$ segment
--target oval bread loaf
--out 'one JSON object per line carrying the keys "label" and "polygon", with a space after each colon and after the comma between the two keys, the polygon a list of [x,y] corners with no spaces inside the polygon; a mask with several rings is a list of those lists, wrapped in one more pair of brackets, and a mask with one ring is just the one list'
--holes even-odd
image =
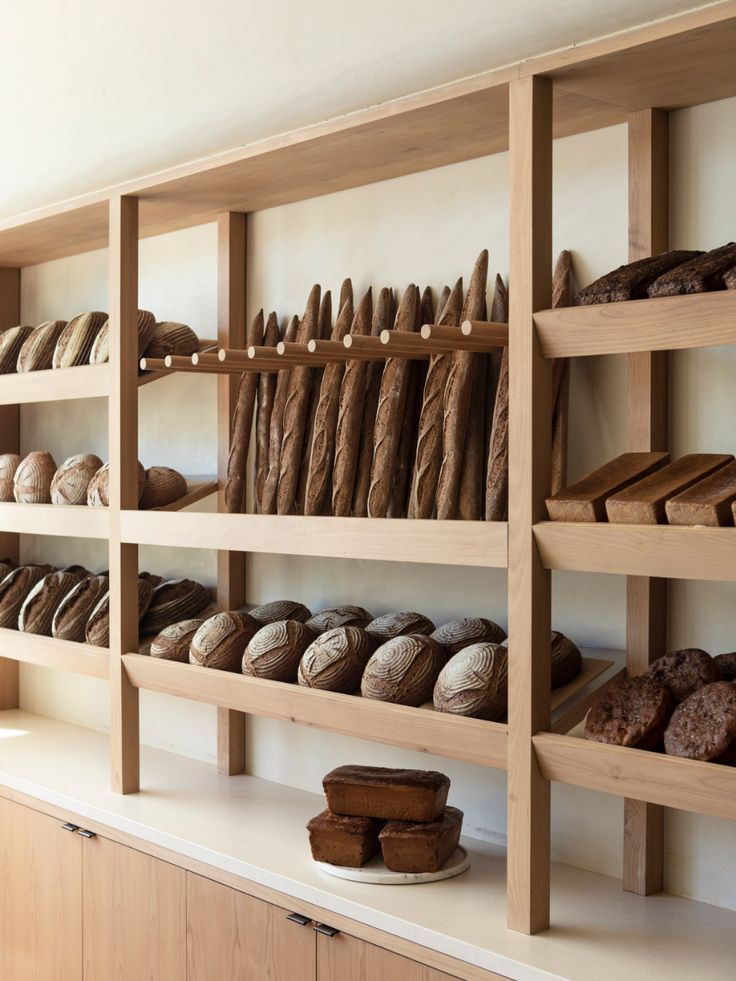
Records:
{"label": "oval bread loaf", "polygon": [[265,625],[281,620],[296,620],[305,623],[311,616],[311,611],[301,603],[290,600],[276,600],[256,607],[249,611],[250,616],[261,625]]}
{"label": "oval bread loaf", "polygon": [[165,627],[175,622],[193,617],[209,605],[211,599],[208,589],[200,583],[186,578],[166,581],[154,588],[150,603],[141,623],[141,631],[146,634],[157,634]]}
{"label": "oval bread loaf", "polygon": [[160,322],[155,324],[148,344],[144,352],[146,357],[153,359],[163,358],[167,355],[191,355],[199,350],[199,340],[196,334],[189,326],[174,322]]}
{"label": "oval bread loaf", "polygon": [[471,645],[484,643],[499,644],[506,639],[506,632],[497,624],[490,619],[469,617],[450,621],[437,628],[431,635],[447,652],[449,656],[455,655],[462,649]]}
{"label": "oval bread loaf", "polygon": [[303,686],[338,692],[351,693],[359,689],[362,676],[369,659],[375,648],[375,641],[365,630],[357,626],[348,625],[327,630],[311,643],[304,653],[300,662],[298,672],[298,683]]}
{"label": "oval bread loaf", "polygon": [[[101,647],[109,647],[109,590],[99,600],[93,609],[85,628],[85,639],[90,644]],[[138,576],[138,609],[139,623],[145,614],[151,601],[154,589],[152,584],[148,579]]]}
{"label": "oval bread loaf", "polygon": [[572,641],[563,634],[557,631],[553,631],[551,641],[551,688],[555,689],[567,684],[579,675],[582,669],[582,658],[580,650]]}
{"label": "oval bread loaf", "polygon": [[339,627],[351,626],[365,628],[373,619],[372,615],[362,608],[358,606],[343,605],[316,613],[305,622],[316,633],[323,633]]}
{"label": "oval bread loaf", "polygon": [[90,482],[102,465],[100,458],[93,454],[77,454],[67,459],[56,472],[52,480],[50,491],[51,503],[59,505],[83,505],[87,503],[87,493]]}
{"label": "oval bread loaf", "polygon": [[[87,502],[90,506],[109,506],[109,462],[98,470],[94,475],[88,485]],[[139,460],[137,465],[138,479],[138,497],[139,501],[144,489],[146,474],[142,465]]]}
{"label": "oval bread loaf", "polygon": [[72,319],[63,330],[57,341],[52,360],[52,367],[56,369],[81,365],[88,363],[93,344],[101,328],[107,319],[107,313],[97,311],[93,311],[80,314]]}
{"label": "oval bread loaf", "polygon": [[313,632],[302,622],[295,620],[281,620],[262,626],[250,640],[242,658],[242,674],[273,680],[289,682],[296,681],[301,658],[314,638]]}
{"label": "oval bread loaf", "polygon": [[[110,323],[108,318],[102,326],[94,341],[89,358],[90,364],[101,364],[109,361],[109,347]],[[137,318],[138,338],[138,357],[142,355],[149,343],[155,326],[155,317],[151,312],[139,309]]]}
{"label": "oval bread loaf", "polygon": [[80,580],[66,595],[58,606],[54,614],[51,627],[52,636],[59,639],[78,642],[83,642],[85,638],[85,629],[93,609],[102,597],[109,591],[109,578],[105,575],[96,575]]}
{"label": "oval bread loaf", "polygon": [[51,369],[54,351],[59,337],[67,325],[67,321],[57,320],[45,322],[33,329],[23,343],[18,356],[16,370],[20,373],[38,370],[44,370]]}
{"label": "oval bread loaf", "polygon": [[24,343],[33,332],[33,328],[29,326],[16,326],[0,332],[0,374],[15,373],[20,352]]}
{"label": "oval bread loaf", "polygon": [[192,639],[189,652],[189,662],[200,666],[222,670],[236,671],[240,670],[243,653],[248,643],[257,631],[259,625],[247,614],[234,611],[218,612],[207,620],[198,628]]}
{"label": "oval bread loaf", "polygon": [[432,634],[436,626],[424,615],[413,612],[398,612],[386,614],[375,619],[368,624],[366,630],[380,643],[401,636],[411,634]]}
{"label": "oval bread loaf", "polygon": [[57,468],[54,460],[50,453],[43,451],[33,451],[22,460],[16,471],[14,479],[14,498],[17,503],[50,503],[50,490],[52,481]]}
{"label": "oval bread loaf", "polygon": [[149,656],[181,662],[188,662],[191,642],[197,631],[205,621],[201,619],[186,619],[165,627],[151,642]]}
{"label": "oval bread loaf", "polygon": [[19,614],[18,629],[28,633],[50,636],[53,618],[58,606],[79,582],[78,576],[70,572],[54,572],[47,575],[32,588],[23,603]]}
{"label": "oval bread loaf", "polygon": [[18,454],[12,453],[0,454],[0,501],[6,502],[10,502],[14,500],[14,482],[15,474],[21,462],[21,458]]}
{"label": "oval bread loaf", "polygon": [[437,642],[428,636],[420,634],[410,634],[390,639],[378,648],[371,657],[364,672],[361,684],[361,692],[364,697],[413,706],[419,706],[432,699],[433,690],[438,676],[446,660],[443,650]]}
{"label": "oval bread loaf", "polygon": [[22,605],[32,588],[51,570],[41,566],[21,566],[8,574],[0,584],[0,627],[17,630],[18,618]]}
{"label": "oval bread loaf", "polygon": [[187,492],[187,482],[183,475],[172,468],[159,466],[149,467],[145,472],[146,477],[142,494],[139,503],[140,508],[145,509],[164,507],[184,496]]}
{"label": "oval bread loaf", "polygon": [[438,676],[433,695],[434,705],[437,711],[494,721],[502,717],[507,713],[508,672],[508,651],[505,646],[491,642],[479,642],[466,647],[451,657]]}
{"label": "oval bread loaf", "polygon": [[16,565],[12,559],[8,558],[0,559],[0,584],[6,576],[16,568]]}

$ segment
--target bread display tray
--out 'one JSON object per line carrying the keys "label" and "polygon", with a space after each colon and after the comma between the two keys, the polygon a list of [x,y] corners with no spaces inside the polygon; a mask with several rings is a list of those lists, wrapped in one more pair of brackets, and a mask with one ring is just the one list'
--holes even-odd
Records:
{"label": "bread display tray", "polygon": [[411,885],[438,881],[458,876],[466,871],[470,866],[471,862],[469,854],[462,846],[458,846],[442,868],[436,872],[412,873],[391,871],[387,869],[379,852],[363,866],[359,868],[337,866],[322,862],[313,863],[328,874],[338,878],[364,883],[386,885]]}

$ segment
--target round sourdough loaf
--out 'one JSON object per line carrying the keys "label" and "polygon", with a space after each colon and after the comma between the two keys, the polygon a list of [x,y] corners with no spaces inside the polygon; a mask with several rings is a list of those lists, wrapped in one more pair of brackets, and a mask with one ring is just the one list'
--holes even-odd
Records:
{"label": "round sourdough loaf", "polygon": [[107,319],[107,313],[96,311],[81,313],[70,321],[59,336],[55,347],[51,365],[55,369],[88,364],[93,344],[100,329]]}
{"label": "round sourdough loaf", "polygon": [[276,600],[256,607],[249,611],[250,616],[262,626],[281,620],[293,620],[304,622],[311,618],[311,611],[301,603],[290,600]]}
{"label": "round sourdough loaf", "polygon": [[52,369],[53,354],[59,337],[67,325],[67,321],[53,320],[41,324],[32,330],[23,343],[18,356],[16,370],[20,373],[38,370]]}
{"label": "round sourdough loaf", "polygon": [[18,629],[24,632],[50,636],[53,618],[60,604],[79,582],[78,576],[74,573],[61,571],[48,574],[33,587],[22,604],[18,621]]}
{"label": "round sourdough loaf", "polygon": [[371,621],[365,629],[380,643],[401,636],[412,634],[430,635],[435,629],[435,625],[424,615],[413,612],[397,612],[383,615]]}
{"label": "round sourdough loaf", "polygon": [[145,471],[146,477],[142,494],[140,498],[139,506],[143,509],[148,509],[167,506],[185,495],[187,491],[187,482],[183,475],[172,468],[160,466],[154,466]]}
{"label": "round sourdough loaf", "polygon": [[17,630],[18,618],[22,604],[33,587],[46,575],[52,570],[44,566],[21,566],[8,574],[0,584],[0,627]]}
{"label": "round sourdough loaf", "polygon": [[580,650],[572,641],[563,634],[553,630],[551,638],[551,688],[556,689],[570,682],[579,675],[582,669],[582,658]]}
{"label": "round sourdough loaf", "polygon": [[16,567],[15,562],[9,558],[0,559],[0,584],[4,579],[4,578],[12,572]]}
{"label": "round sourdough loaf", "polygon": [[600,742],[649,750],[660,749],[664,733],[675,706],[674,698],[668,688],[652,677],[642,675],[609,686],[590,710],[585,721],[584,734],[586,738]]}
{"label": "round sourdough loaf", "polygon": [[43,451],[33,451],[22,460],[15,473],[13,490],[15,501],[19,503],[50,503],[50,490],[52,481],[57,468],[54,460],[50,453]]}
{"label": "round sourdough loaf", "polygon": [[301,659],[298,671],[298,683],[303,686],[346,693],[352,693],[359,689],[362,676],[366,666],[375,648],[375,641],[362,627],[348,625],[326,630],[309,645]]}
{"label": "round sourdough loaf", "polygon": [[96,575],[80,580],[63,599],[54,613],[51,628],[52,636],[59,639],[78,642],[83,642],[85,638],[85,628],[93,609],[109,588],[109,578],[105,575]]}
{"label": "round sourdough loaf", "polygon": [[497,624],[489,619],[469,617],[450,621],[437,628],[431,635],[447,652],[451,657],[467,646],[484,643],[498,644],[506,639],[506,632]]}
{"label": "round sourdough loaf", "polygon": [[33,332],[33,328],[29,326],[16,326],[0,332],[0,374],[15,373],[20,352],[24,343]]}
{"label": "round sourdough loaf", "polygon": [[646,674],[667,687],[678,704],[702,686],[720,680],[718,666],[710,655],[702,649],[681,649],[665,655],[652,662]]}
{"label": "round sourdough loaf", "polygon": [[204,621],[193,636],[189,651],[189,662],[205,667],[233,671],[240,670],[243,653],[248,643],[260,627],[248,614],[235,611],[227,611],[218,613]]}
{"label": "round sourdough loaf", "polygon": [[199,350],[199,340],[196,334],[189,326],[174,322],[160,322],[155,324],[148,344],[144,353],[147,358],[157,359],[163,358],[167,355],[191,355]]}
{"label": "round sourdough loaf", "polygon": [[203,619],[188,619],[167,626],[152,640],[150,647],[149,656],[181,662],[188,662],[191,642],[194,636],[203,623]]}
{"label": "round sourdough loaf", "polygon": [[[109,462],[97,471],[89,482],[87,494],[87,503],[91,506],[109,506]],[[146,477],[145,471],[139,460],[137,464],[138,484],[138,499],[140,500],[144,488]]]}
{"label": "round sourdough loaf", "polygon": [[150,602],[141,622],[141,629],[144,634],[157,634],[165,627],[175,622],[193,617],[208,606],[211,600],[209,592],[205,586],[195,581],[183,578],[165,582],[155,587]]}
{"label": "round sourdough loaf", "polygon": [[50,491],[51,503],[59,505],[83,505],[87,503],[87,493],[90,482],[102,465],[100,458],[93,454],[77,454],[67,459],[56,472],[52,480]]}
{"label": "round sourdough loaf", "polygon": [[[109,647],[109,590],[99,600],[92,610],[85,628],[85,638],[87,642],[96,646]],[[143,576],[138,576],[138,612],[139,622],[144,616],[150,604],[154,589],[152,582]]]}
{"label": "round sourdough loaf", "polygon": [[433,699],[435,708],[441,712],[496,721],[507,713],[508,669],[508,649],[502,644],[483,642],[470,645],[453,655],[440,672],[434,688]]}
{"label": "round sourdough loaf", "polygon": [[323,633],[339,627],[353,626],[361,628],[365,628],[373,619],[372,615],[359,606],[344,605],[324,610],[313,615],[305,623],[316,633]]}
{"label": "round sourdough loaf", "polygon": [[10,453],[0,454],[0,501],[7,502],[12,502],[14,499],[14,482],[15,474],[21,462],[21,458],[18,454]]}
{"label": "round sourdough loaf", "polygon": [[242,670],[243,674],[271,680],[290,682],[296,681],[301,658],[314,637],[314,633],[302,622],[295,620],[282,620],[268,624],[260,628],[250,640],[242,656]]}
{"label": "round sourdough loaf", "polygon": [[720,680],[731,681],[736,681],[736,652],[725,652],[714,657],[714,662],[718,671]]}
{"label": "round sourdough loaf", "polygon": [[[110,325],[108,318],[102,326],[93,343],[89,360],[91,364],[101,364],[109,361],[109,347]],[[138,338],[138,356],[141,357],[151,338],[155,325],[155,317],[151,312],[139,309],[137,318]]]}
{"label": "round sourdough loaf", "polygon": [[447,660],[442,647],[431,637],[419,633],[393,638],[380,646],[371,657],[365,669],[361,684],[361,693],[365,697],[407,705],[418,706],[432,699],[433,689],[440,671]]}

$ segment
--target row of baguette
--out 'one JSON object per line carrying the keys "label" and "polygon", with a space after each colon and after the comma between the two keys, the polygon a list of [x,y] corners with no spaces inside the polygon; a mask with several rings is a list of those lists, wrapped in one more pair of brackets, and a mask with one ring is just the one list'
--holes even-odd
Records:
{"label": "row of baguette", "polygon": [[[39,504],[109,506],[109,464],[104,464],[96,454],[78,454],[70,457],[58,468],[52,455],[46,451],[32,451],[23,458],[13,453],[0,454],[0,502]],[[187,482],[184,476],[173,468],[156,466],[145,469],[138,461],[138,491],[139,507],[143,509],[165,507],[184,496],[187,491]]]}

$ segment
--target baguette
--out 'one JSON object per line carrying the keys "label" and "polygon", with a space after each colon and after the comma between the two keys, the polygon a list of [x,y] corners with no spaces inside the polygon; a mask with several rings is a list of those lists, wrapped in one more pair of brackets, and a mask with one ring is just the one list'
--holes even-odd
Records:
{"label": "baguette", "polygon": [[[245,509],[246,469],[253,419],[255,400],[259,376],[258,372],[245,372],[241,376],[238,388],[236,404],[232,425],[225,491],[225,505],[228,513],[243,513]],[[247,336],[247,345],[261,345],[264,334],[264,323],[263,312],[261,308],[252,323]]]}
{"label": "baguette", "polygon": [[[261,500],[261,513],[268,514],[276,514],[278,484],[280,464],[283,429],[284,406],[288,392],[291,369],[285,368],[278,372],[269,436],[268,465],[268,471]],[[299,320],[297,316],[293,316],[286,327],[284,334],[284,342],[295,342],[299,325]]]}
{"label": "baguette", "polygon": [[[269,466],[269,448],[271,419],[276,392],[278,377],[278,372],[261,372],[258,379],[256,425],[256,456],[254,472],[254,511],[260,513],[263,494]],[[275,348],[279,340],[279,326],[276,312],[271,312],[267,320],[263,338],[264,346]]]}
{"label": "baguette", "polygon": [[[506,519],[508,500],[508,444],[509,350],[506,346],[502,354],[489,441],[489,449],[486,479],[485,517],[487,521],[501,521]],[[492,320],[497,323],[508,323],[508,291],[501,280],[497,277],[492,313]]]}
{"label": "baguette", "polygon": [[[324,367],[316,367],[310,373],[310,388],[309,401],[306,419],[300,467],[298,476],[299,480],[297,492],[296,513],[304,515],[306,491],[317,407],[319,400],[322,379],[324,374]],[[327,340],[331,338],[332,326],[332,310],[331,293],[328,289],[322,297],[318,321],[317,339]]]}
{"label": "baguette", "polygon": [[470,405],[462,463],[462,468],[457,501],[457,517],[462,520],[481,520],[483,515],[484,501],[486,456],[488,443],[487,439],[486,424],[488,393],[489,356],[484,354],[475,354],[470,385]]}
{"label": "baguette", "polygon": [[[556,386],[553,382],[551,465],[551,491],[553,495],[559,493],[567,483],[568,430],[570,379],[570,359],[561,359],[555,362]],[[572,306],[572,285],[572,264],[570,251],[564,250],[559,255],[553,274],[552,295],[552,309]]]}

